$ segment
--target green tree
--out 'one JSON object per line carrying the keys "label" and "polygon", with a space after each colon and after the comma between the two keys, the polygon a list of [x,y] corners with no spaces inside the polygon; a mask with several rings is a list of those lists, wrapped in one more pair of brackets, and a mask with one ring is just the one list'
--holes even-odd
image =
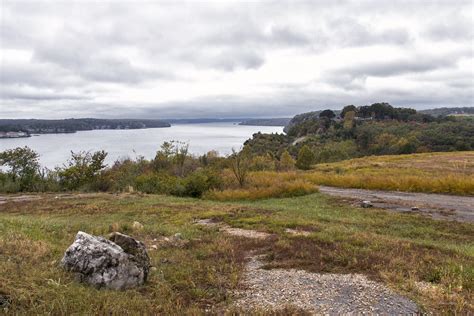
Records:
{"label": "green tree", "polygon": [[40,167],[39,162],[39,154],[26,146],[0,152],[0,167],[6,166],[9,169],[8,174],[13,182],[18,182],[21,191],[33,190],[36,182],[39,178],[39,171]]}
{"label": "green tree", "polygon": [[291,156],[287,150],[284,150],[280,157],[280,162],[279,164],[280,170],[287,171],[294,169],[295,165],[295,161],[292,156]]}
{"label": "green tree", "polygon": [[77,153],[71,151],[71,157],[66,166],[58,169],[58,173],[60,181],[64,188],[71,190],[78,189],[86,185],[92,185],[99,175],[102,170],[106,167],[104,163],[107,153],[103,150],[92,153],[81,151]]}
{"label": "green tree", "polygon": [[303,170],[309,170],[314,162],[315,160],[315,155],[307,145],[304,145],[299,151],[298,156],[296,162],[296,167]]}
{"label": "green tree", "polygon": [[332,119],[336,117],[335,113],[331,110],[328,109],[323,111],[319,114],[320,119],[321,118],[325,118]]}
{"label": "green tree", "polygon": [[167,142],[165,141],[157,152],[152,162],[152,165],[155,171],[168,170],[170,169],[172,164],[173,150],[173,146],[172,142]]}

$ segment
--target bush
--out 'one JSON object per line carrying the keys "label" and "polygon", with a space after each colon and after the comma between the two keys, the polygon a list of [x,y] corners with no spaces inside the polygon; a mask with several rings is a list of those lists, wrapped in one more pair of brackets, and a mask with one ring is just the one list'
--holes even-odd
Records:
{"label": "bush", "polygon": [[66,166],[57,170],[60,182],[63,188],[68,190],[83,189],[91,189],[93,183],[97,181],[101,171],[105,168],[104,161],[107,155],[106,151],[99,151],[92,153],[82,151],[77,153],[71,152],[71,158]]}
{"label": "bush", "polygon": [[128,159],[117,160],[111,168],[105,171],[104,175],[108,180],[110,184],[109,190],[114,191],[121,191],[125,190],[130,186],[135,186],[136,178],[140,175],[146,173],[149,168],[151,170],[150,163],[142,157],[137,158],[139,159],[134,160],[127,158]]}
{"label": "bush", "polygon": [[137,190],[144,193],[155,194],[173,194],[179,195],[181,191],[179,187],[179,181],[177,177],[172,176],[165,174],[150,173],[146,174],[143,174],[135,178],[135,186]]}
{"label": "bush", "polygon": [[310,169],[312,164],[315,162],[315,158],[314,154],[311,150],[307,145],[304,145],[300,150],[298,154],[298,157],[296,161],[296,167],[303,170],[308,170]]}
{"label": "bush", "polygon": [[187,196],[196,197],[202,197],[203,193],[212,189],[220,187],[222,183],[222,181],[217,173],[210,170],[202,169],[197,171],[196,171],[184,179],[184,190],[183,195]]}
{"label": "bush", "polygon": [[218,188],[222,185],[222,181],[219,175],[214,171],[206,169],[200,169],[183,178],[181,178],[163,173],[148,173],[137,176],[135,180],[135,188],[140,192],[152,194],[169,194],[179,196],[201,197],[203,193],[211,189]]}

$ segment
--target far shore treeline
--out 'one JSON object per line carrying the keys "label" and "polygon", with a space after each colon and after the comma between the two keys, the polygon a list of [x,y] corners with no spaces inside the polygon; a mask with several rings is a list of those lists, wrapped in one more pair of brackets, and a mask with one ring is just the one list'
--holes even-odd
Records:
{"label": "far shore treeline", "polygon": [[[286,134],[267,134],[257,133],[245,143],[240,151],[224,157],[213,151],[201,156],[191,155],[188,151],[188,144],[175,141],[162,143],[153,159],[148,160],[143,157],[119,160],[110,166],[105,165],[106,152],[71,152],[71,158],[61,167],[51,170],[40,167],[38,154],[28,147],[7,150],[0,153],[0,192],[43,192],[80,191],[137,192],[208,198],[217,200],[240,199],[252,199],[303,195],[317,191],[316,184],[331,183],[327,176],[315,175],[314,165],[368,156],[464,151],[474,151],[474,118],[463,112],[453,116],[434,116],[407,108],[396,108],[386,103],[376,103],[369,106],[348,105],[339,111],[326,110],[301,114],[294,117],[285,128]],[[473,194],[472,181],[461,176],[441,184],[432,185],[424,179],[418,179],[412,175],[406,175],[412,177],[405,183],[402,178],[392,181],[390,189],[409,189],[417,186],[419,191],[465,194]],[[163,124],[158,121],[139,121],[127,120],[131,124]],[[87,124],[107,124],[96,119]],[[81,122],[74,128],[84,128]],[[377,188],[385,189],[381,181]]]}
{"label": "far shore treeline", "polygon": [[241,125],[274,126],[286,126],[291,119],[287,118],[254,119],[242,118],[232,118],[222,119],[216,118],[182,119],[169,119],[165,120],[151,119],[107,119],[85,118],[72,119],[60,119],[56,120],[44,119],[0,119],[0,138],[9,138],[28,137],[32,134],[74,133],[78,131],[99,130],[141,129],[152,128],[163,128],[170,127],[174,124],[190,124],[213,123],[220,123],[237,122]]}

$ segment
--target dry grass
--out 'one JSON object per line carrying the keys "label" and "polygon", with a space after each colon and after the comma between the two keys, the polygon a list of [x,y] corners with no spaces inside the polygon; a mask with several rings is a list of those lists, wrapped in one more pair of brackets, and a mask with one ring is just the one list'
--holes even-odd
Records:
{"label": "dry grass", "polygon": [[317,184],[341,187],[346,187],[368,189],[395,190],[415,192],[440,193],[463,195],[474,195],[474,152],[454,152],[450,153],[432,153],[390,156],[377,156],[355,159],[334,163],[316,165],[313,170],[305,175],[305,179]]}
{"label": "dry grass", "polygon": [[442,193],[458,195],[474,195],[474,152],[451,152],[449,153],[429,153],[405,155],[373,156],[332,163],[315,165],[312,170],[305,172],[301,171],[279,172],[251,172],[246,183],[243,188],[238,187],[233,175],[228,172],[223,172],[224,189],[211,191],[205,194],[204,198],[218,201],[251,200],[300,196],[317,192],[317,185],[325,185],[339,187],[385,190],[395,190],[411,192]]}
{"label": "dry grass", "polygon": [[310,194],[318,191],[318,188],[312,183],[301,177],[298,173],[292,172],[284,172],[280,173],[272,172],[254,172],[250,174],[245,187],[241,188],[233,186],[230,178],[225,180],[225,183],[231,183],[226,186],[231,187],[223,190],[214,190],[209,192],[204,195],[204,198],[219,201],[246,200],[253,200],[273,198],[277,198],[292,197]]}

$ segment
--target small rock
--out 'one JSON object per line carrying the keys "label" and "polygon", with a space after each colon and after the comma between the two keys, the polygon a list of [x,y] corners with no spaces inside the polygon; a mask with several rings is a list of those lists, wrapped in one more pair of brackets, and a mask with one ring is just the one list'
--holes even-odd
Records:
{"label": "small rock", "polygon": [[74,242],[66,251],[61,261],[61,265],[68,271],[75,272],[80,281],[99,288],[104,287],[106,288],[119,290],[131,288],[144,284],[146,282],[150,267],[150,260],[146,251],[145,245],[131,237],[120,233],[112,233],[109,240],[102,237],[95,236],[79,231]]}
{"label": "small rock", "polygon": [[135,230],[142,230],[144,228],[143,224],[139,223],[141,222],[135,221],[134,221],[132,225],[132,228]]}
{"label": "small rock", "polygon": [[6,308],[10,305],[11,301],[8,295],[2,294],[0,294],[0,308]]}
{"label": "small rock", "polygon": [[373,203],[372,205],[371,201],[365,200],[366,201],[362,201],[360,205],[361,207],[365,208],[369,208],[373,207]]}
{"label": "small rock", "polygon": [[156,250],[158,249],[158,246],[157,245],[153,245],[152,244],[151,249]]}

